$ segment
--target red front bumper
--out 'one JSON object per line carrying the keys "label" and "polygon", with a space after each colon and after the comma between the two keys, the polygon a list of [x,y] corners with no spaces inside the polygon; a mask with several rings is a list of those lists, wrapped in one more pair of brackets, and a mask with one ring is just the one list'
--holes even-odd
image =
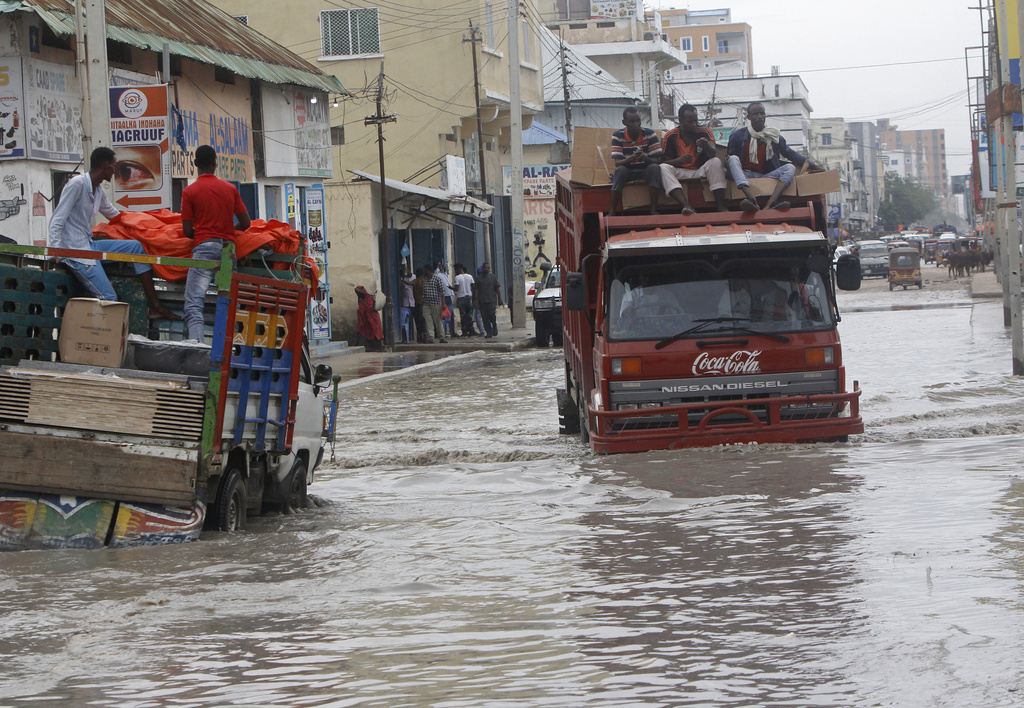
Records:
{"label": "red front bumper", "polygon": [[[618,453],[742,443],[801,443],[834,441],[848,435],[863,433],[864,427],[859,412],[860,388],[855,381],[853,391],[845,393],[686,404],[666,407],[621,411],[596,411],[588,406],[591,446],[598,453]],[[784,414],[783,408],[812,408],[820,409],[820,415],[792,418]],[[690,418],[693,413],[703,413],[699,423],[691,425]],[[666,417],[675,419],[675,425],[663,423]],[[743,417],[743,421],[735,422],[736,417]],[[847,409],[850,415],[840,416]],[[645,426],[644,419],[652,422]]]}

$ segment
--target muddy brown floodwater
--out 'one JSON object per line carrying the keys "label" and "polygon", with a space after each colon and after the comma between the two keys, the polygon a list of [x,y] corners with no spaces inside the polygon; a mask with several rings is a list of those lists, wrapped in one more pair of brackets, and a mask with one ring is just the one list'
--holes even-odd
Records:
{"label": "muddy brown floodwater", "polygon": [[321,469],[311,490],[320,506],[292,516],[263,517],[239,535],[209,534],[197,543],[175,547],[0,554],[0,706],[445,706],[1011,706],[1024,704],[1020,658],[1024,652],[1024,511],[1022,382],[1008,375],[1010,352],[999,303],[970,301],[961,286],[892,293],[875,288],[843,296],[842,335],[849,379],[860,379],[867,431],[844,445],[750,446],[599,457],[558,433],[553,391],[563,376],[559,351],[504,354],[347,389],[335,462]]}

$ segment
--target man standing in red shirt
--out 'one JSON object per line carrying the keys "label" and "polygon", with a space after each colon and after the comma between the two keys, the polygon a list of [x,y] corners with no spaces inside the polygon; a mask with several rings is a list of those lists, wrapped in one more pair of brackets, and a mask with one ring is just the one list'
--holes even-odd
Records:
{"label": "man standing in red shirt", "polygon": [[[251,220],[235,186],[216,177],[217,156],[213,147],[204,145],[197,148],[194,161],[199,176],[196,181],[183,190],[181,211],[184,236],[194,240],[192,258],[219,261],[225,244],[234,242],[237,216],[237,229],[243,231],[248,230]],[[214,276],[213,269],[190,268],[187,277],[184,300],[184,312],[189,339],[205,342],[205,326],[203,315],[206,292]]]}

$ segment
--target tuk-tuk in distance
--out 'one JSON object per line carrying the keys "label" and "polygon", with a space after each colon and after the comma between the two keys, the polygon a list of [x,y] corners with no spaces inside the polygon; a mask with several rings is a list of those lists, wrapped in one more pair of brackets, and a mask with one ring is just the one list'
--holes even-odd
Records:
{"label": "tuk-tuk in distance", "polygon": [[924,240],[923,253],[925,263],[934,263],[936,260],[937,240],[933,239]]}
{"label": "tuk-tuk in distance", "polygon": [[898,247],[889,252],[889,287],[891,292],[896,286],[901,286],[906,290],[909,285],[916,285],[919,289],[924,287],[921,272],[921,254],[914,247]]}

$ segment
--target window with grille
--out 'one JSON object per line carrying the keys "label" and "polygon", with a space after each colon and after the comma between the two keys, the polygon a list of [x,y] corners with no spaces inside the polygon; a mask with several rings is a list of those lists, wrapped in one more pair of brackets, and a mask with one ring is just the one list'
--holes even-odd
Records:
{"label": "window with grille", "polygon": [[692,37],[681,37],[680,40],[680,50],[687,52],[692,52]]}
{"label": "window with grille", "polygon": [[522,20],[522,35],[523,55],[522,60],[528,63],[531,62],[532,56],[531,33],[530,23],[526,20]]}
{"label": "window with grille", "polygon": [[723,39],[717,41],[718,51],[719,54],[725,54],[729,53],[729,45],[728,40]]}
{"label": "window with grille", "polygon": [[486,47],[495,48],[494,19],[494,12],[492,3],[486,1],[485,6],[485,17],[484,21],[485,27],[484,38]]}
{"label": "window with grille", "polygon": [[822,133],[821,138],[821,146],[832,146],[832,135],[829,133]]}
{"label": "window with grille", "polygon": [[380,40],[377,8],[356,8],[352,9],[327,10],[320,13],[322,40],[322,56],[343,56],[380,53]]}

